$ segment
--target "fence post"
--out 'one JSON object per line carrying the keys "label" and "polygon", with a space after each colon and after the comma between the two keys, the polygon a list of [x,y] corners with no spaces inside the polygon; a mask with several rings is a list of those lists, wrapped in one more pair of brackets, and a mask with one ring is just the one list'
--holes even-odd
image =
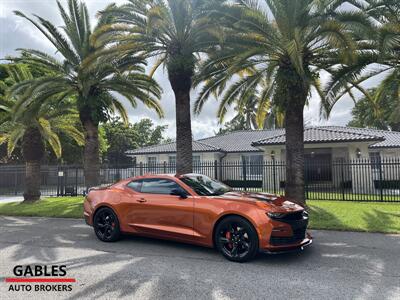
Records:
{"label": "fence post", "polygon": [[60,195],[60,178],[59,174],[60,170],[60,166],[57,166],[57,197],[61,196]]}
{"label": "fence post", "polygon": [[242,168],[243,176],[244,186],[244,190],[247,191],[247,176],[246,171],[247,173],[246,166],[246,160],[244,157],[242,160]]}
{"label": "fence post", "polygon": [[78,193],[78,168],[76,165],[75,172],[75,194],[77,197]]}
{"label": "fence post", "polygon": [[380,199],[383,203],[384,198],[383,200],[383,182],[382,165],[382,161],[383,160],[379,159],[379,173],[380,189]]}
{"label": "fence post", "polygon": [[18,170],[16,170],[14,174],[14,192],[16,196],[17,194],[18,178]]}
{"label": "fence post", "polygon": [[68,173],[67,172],[67,168],[65,167],[63,167],[62,188],[62,196],[66,196],[66,191],[67,177]]}
{"label": "fence post", "polygon": [[[219,169],[218,180],[222,182],[224,177],[223,176],[223,162],[221,158],[219,165]],[[227,166],[226,162],[225,164],[225,168]]]}
{"label": "fence post", "polygon": [[143,162],[140,162],[139,165],[139,173],[141,177],[143,174]]}
{"label": "fence post", "polygon": [[[117,171],[116,174],[117,178],[116,179],[117,181],[121,180],[122,176],[121,175],[121,163],[120,165],[117,159],[116,166]],[[110,181],[110,180],[111,179],[107,180]],[[114,178],[113,180],[115,180]]]}
{"label": "fence post", "polygon": [[276,194],[276,171],[275,167],[276,169],[275,157],[272,157],[272,164],[273,180],[273,193]]}
{"label": "fence post", "polygon": [[65,171],[62,165],[58,165],[57,172],[57,196],[65,196],[65,175],[66,177]]}
{"label": "fence post", "polygon": [[217,181],[219,179],[218,176],[218,162],[216,159],[214,162],[214,177]]}
{"label": "fence post", "polygon": [[344,162],[343,160],[339,161],[341,162],[341,183],[342,197],[343,202],[345,199],[345,191],[344,174]]}
{"label": "fence post", "polygon": [[[304,198],[308,199],[308,171],[311,166],[310,167],[310,162],[308,160],[304,159],[303,171],[304,181]],[[287,177],[286,180],[287,182]],[[286,185],[285,186],[286,188]]]}
{"label": "fence post", "polygon": [[163,161],[163,171],[165,175],[167,172],[167,165],[166,161]]}

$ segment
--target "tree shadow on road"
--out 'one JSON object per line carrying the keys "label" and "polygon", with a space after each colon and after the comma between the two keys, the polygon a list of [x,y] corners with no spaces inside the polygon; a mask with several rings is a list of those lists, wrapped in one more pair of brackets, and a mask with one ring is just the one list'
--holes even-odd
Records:
{"label": "tree shadow on road", "polygon": [[[330,290],[346,291],[346,298],[388,298],[395,292],[398,263],[393,263],[399,258],[387,254],[367,243],[370,236],[379,245],[400,240],[396,237],[389,237],[379,234],[351,233],[327,231],[311,231],[315,236],[314,243],[304,251],[279,255],[259,255],[254,261],[244,264],[229,262],[214,250],[175,242],[128,236],[116,243],[102,243],[97,240],[91,228],[77,221],[61,219],[57,220],[57,226],[41,218],[34,218],[23,221],[13,218],[1,219],[7,231],[1,233],[0,250],[10,247],[17,247],[10,256],[14,262],[27,260],[50,264],[67,264],[68,276],[75,276],[78,281],[74,288],[70,299],[96,298],[100,297],[109,298],[120,297],[144,299],[163,298],[229,298],[233,299],[246,298],[260,298],[260,290],[278,298],[291,297],[305,298],[309,296],[313,281],[318,282],[321,277],[325,279],[326,285],[313,290],[313,295],[320,298]],[[329,212],[318,211],[318,215],[337,221]],[[284,281],[286,292],[282,294],[282,284],[277,284],[277,280]],[[382,290],[382,286],[390,280],[393,284]],[[12,241],[23,240],[16,246]],[[11,242],[4,246],[2,240]],[[355,279],[356,287],[349,279]],[[68,258],[62,255],[68,252]]]}
{"label": "tree shadow on road", "polygon": [[[58,258],[54,247],[49,247],[45,243],[41,243],[44,237],[43,231],[39,228],[47,228],[46,220],[41,218],[35,218],[23,219],[15,217],[1,217],[0,220],[2,223],[3,231],[1,235],[2,240],[0,244],[0,251],[10,247],[17,247],[13,253],[13,258],[17,261],[33,259],[42,262],[51,262]],[[33,251],[29,246],[39,242],[41,247],[36,250],[38,251]],[[36,228],[33,230],[29,229]]]}

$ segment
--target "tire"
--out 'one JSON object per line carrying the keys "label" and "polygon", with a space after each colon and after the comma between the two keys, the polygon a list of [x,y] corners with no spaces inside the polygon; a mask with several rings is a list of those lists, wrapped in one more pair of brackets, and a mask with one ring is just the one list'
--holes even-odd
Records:
{"label": "tire", "polygon": [[225,218],[220,222],[218,223],[214,233],[214,239],[216,247],[221,254],[230,261],[241,262],[245,262],[253,259],[258,252],[259,246],[258,235],[252,224],[244,218],[237,216],[230,216]]}
{"label": "tire", "polygon": [[106,242],[114,242],[120,239],[121,233],[118,219],[114,211],[111,208],[105,207],[98,210],[94,216],[93,225],[95,233],[99,240]]}

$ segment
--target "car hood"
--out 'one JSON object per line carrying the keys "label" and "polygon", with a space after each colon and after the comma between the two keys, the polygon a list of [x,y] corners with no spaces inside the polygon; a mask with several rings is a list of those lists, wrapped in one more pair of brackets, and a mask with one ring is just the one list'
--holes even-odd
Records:
{"label": "car hood", "polygon": [[293,212],[303,210],[305,209],[303,207],[285,199],[285,197],[273,194],[258,192],[250,192],[233,191],[226,193],[220,197],[227,200],[233,200],[251,202],[256,202],[262,207],[268,210],[279,212]]}

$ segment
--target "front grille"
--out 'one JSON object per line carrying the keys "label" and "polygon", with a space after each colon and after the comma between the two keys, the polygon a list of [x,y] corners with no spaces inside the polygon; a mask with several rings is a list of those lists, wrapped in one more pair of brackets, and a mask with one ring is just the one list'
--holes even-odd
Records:
{"label": "front grille", "polygon": [[306,236],[306,231],[308,223],[308,218],[303,217],[299,220],[278,220],[280,221],[288,224],[292,227],[293,235],[289,237],[273,236],[270,237],[270,244],[272,245],[276,245],[295,244],[301,242]]}
{"label": "front grille", "polygon": [[278,245],[293,244],[301,242],[305,237],[306,232],[306,228],[300,228],[302,229],[298,229],[294,230],[294,232],[293,236],[287,237],[279,237],[271,236],[270,241],[271,245]]}
{"label": "front grille", "polygon": [[298,220],[302,220],[303,218],[303,211],[300,211],[296,212],[285,214],[283,218],[279,219],[280,222],[282,220],[283,222],[287,220],[287,221]]}
{"label": "front grille", "polygon": [[275,220],[283,222],[287,222],[301,220],[308,217],[308,214],[303,210],[299,211],[286,213],[275,213],[277,214],[271,213],[267,214],[270,218]]}

